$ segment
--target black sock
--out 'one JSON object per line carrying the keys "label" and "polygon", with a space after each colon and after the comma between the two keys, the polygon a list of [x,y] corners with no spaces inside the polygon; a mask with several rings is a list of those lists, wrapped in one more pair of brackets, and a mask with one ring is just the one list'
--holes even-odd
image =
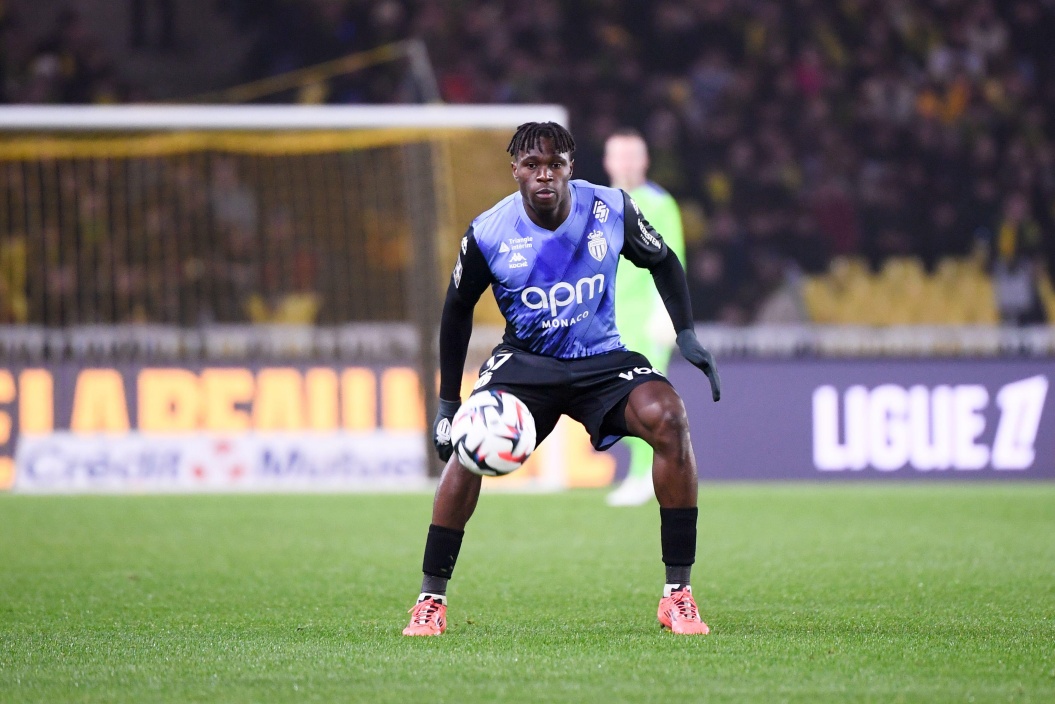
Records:
{"label": "black sock", "polygon": [[665,571],[666,575],[665,580],[667,585],[675,585],[675,588],[683,588],[691,585],[691,565],[665,565]]}
{"label": "black sock", "polygon": [[666,567],[666,583],[679,585],[684,587],[689,585],[691,568],[695,560],[697,529],[698,508],[661,508],[661,538],[662,560]]}
{"label": "black sock", "polygon": [[451,578],[460,549],[464,531],[456,530],[432,524],[429,528],[424,554],[422,591],[445,596],[447,581]]}
{"label": "black sock", "polygon": [[445,596],[447,587],[448,579],[432,575],[425,574],[422,581],[421,592],[441,596]]}

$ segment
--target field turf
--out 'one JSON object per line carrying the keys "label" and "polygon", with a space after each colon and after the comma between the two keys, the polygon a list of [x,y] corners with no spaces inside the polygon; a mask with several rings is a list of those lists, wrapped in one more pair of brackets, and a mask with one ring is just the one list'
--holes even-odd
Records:
{"label": "field turf", "polygon": [[598,492],[539,495],[486,494],[470,527],[451,589],[450,630],[440,639],[407,639],[399,634],[416,593],[431,496],[415,495],[91,497],[0,497],[0,702],[85,702],[156,701],[573,702],[1055,701],[1055,486],[704,486],[701,497],[700,548],[693,586],[713,635],[683,639],[660,631],[654,616],[661,580],[657,508],[609,510]]}

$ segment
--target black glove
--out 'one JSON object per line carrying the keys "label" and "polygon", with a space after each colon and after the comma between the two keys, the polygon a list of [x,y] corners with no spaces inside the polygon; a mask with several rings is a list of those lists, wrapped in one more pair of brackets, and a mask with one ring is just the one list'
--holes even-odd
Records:
{"label": "black glove", "polygon": [[438,410],[433,425],[433,442],[440,459],[445,462],[449,460],[453,452],[453,446],[451,442],[451,422],[461,405],[461,400],[450,401],[439,398],[438,405]]}
{"label": "black glove", "polygon": [[682,355],[707,376],[711,386],[713,402],[718,402],[721,396],[721,381],[713,357],[699,342],[693,330],[687,329],[678,333],[676,340],[677,345]]}

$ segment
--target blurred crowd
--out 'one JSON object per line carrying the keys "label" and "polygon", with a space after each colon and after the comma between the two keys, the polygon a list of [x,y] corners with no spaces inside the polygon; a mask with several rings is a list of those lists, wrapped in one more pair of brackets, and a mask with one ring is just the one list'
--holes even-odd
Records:
{"label": "blurred crowd", "polygon": [[29,26],[25,19],[12,8],[10,0],[0,0],[0,103],[104,103],[137,102],[150,98],[144,87],[124,79],[119,72],[116,59],[106,47],[100,36],[91,30],[84,16],[72,3],[58,12],[51,26],[42,28]]}
{"label": "blurred crowd", "polygon": [[[459,14],[429,2],[408,11],[408,29],[427,36],[444,99],[451,102],[559,102],[568,106],[579,145],[576,162],[579,175],[604,182],[599,160],[605,137],[622,124],[641,128],[652,150],[652,178],[678,197],[688,224],[689,260],[697,317],[734,323],[802,315],[790,306],[770,305],[798,272],[820,272],[838,255],[860,255],[877,268],[889,257],[918,256],[931,268],[942,256],[985,256],[997,277],[1055,262],[1055,74],[1048,42],[1055,34],[1055,3],[1038,0],[846,0],[663,0],[648,3],[539,1],[531,3],[465,2]],[[1019,322],[1035,322],[1043,317],[1035,292],[1008,316]]]}
{"label": "blurred crowd", "polygon": [[[687,264],[697,318],[739,324],[758,320],[793,321],[804,316],[800,306],[778,304],[799,275],[824,272],[836,256],[862,257],[876,270],[891,258],[917,257],[930,269],[947,256],[976,257],[990,269],[999,290],[1011,292],[1004,319],[1021,324],[1045,320],[1033,283],[1041,269],[1055,270],[1055,56],[1046,46],[1055,33],[1055,0],[660,0],[634,3],[615,0],[377,0],[217,0],[219,9],[256,38],[244,70],[246,80],[288,71],[411,36],[425,39],[443,100],[450,103],[552,102],[567,105],[577,142],[577,175],[604,183],[601,161],[604,139],[620,126],[637,127],[651,146],[651,178],[672,192],[682,205],[689,251]],[[56,27],[51,39],[32,48],[4,49],[5,100],[75,102],[137,98],[135,89],[121,86],[72,13]],[[417,98],[399,66],[383,66],[335,81],[324,98],[332,102],[402,102]]]}

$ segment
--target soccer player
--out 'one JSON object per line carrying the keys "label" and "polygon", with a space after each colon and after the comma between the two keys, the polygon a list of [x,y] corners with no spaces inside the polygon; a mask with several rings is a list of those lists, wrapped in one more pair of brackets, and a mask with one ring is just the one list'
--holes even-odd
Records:
{"label": "soccer player", "polygon": [[667,576],[657,614],[661,624],[677,634],[708,634],[691,592],[690,575],[695,556],[697,529],[697,474],[684,404],[671,385],[646,357],[623,347],[614,320],[615,278],[619,255],[650,271],[674,327],[680,352],[708,376],[714,402],[720,399],[720,380],[712,357],[694,334],[687,284],[682,265],[624,191],[571,179],[575,144],[571,134],[555,122],[521,124],[508,146],[518,190],[475,219],[462,239],[443,309],[440,332],[440,402],[433,428],[435,449],[446,464],[438,485],[425,546],[421,592],[404,635],[440,635],[446,630],[447,584],[452,575],[467,524],[478,501],[482,480],[452,457],[451,421],[460,406],[460,389],[475,304],[489,285],[508,324],[503,341],[482,368],[475,389],[505,390],[522,400],[533,414],[539,443],[550,433],[563,413],[585,425],[595,449],[606,449],[623,436],[640,437],[654,449],[653,477],[661,518],[660,543]]}
{"label": "soccer player", "polygon": [[[675,199],[656,183],[647,180],[649,157],[646,142],[636,130],[625,129],[614,132],[605,142],[604,165],[612,186],[626,192],[648,216],[649,221],[662,236],[668,248],[684,261],[685,253],[681,218]],[[625,266],[619,268],[616,279],[616,322],[623,344],[629,349],[644,354],[656,369],[665,374],[670,360],[673,340],[669,335],[662,303],[648,270]],[[606,499],[609,506],[638,506],[646,503],[654,497],[652,474],[652,449],[643,439],[627,436],[624,442],[630,453],[629,471],[625,480]]]}

